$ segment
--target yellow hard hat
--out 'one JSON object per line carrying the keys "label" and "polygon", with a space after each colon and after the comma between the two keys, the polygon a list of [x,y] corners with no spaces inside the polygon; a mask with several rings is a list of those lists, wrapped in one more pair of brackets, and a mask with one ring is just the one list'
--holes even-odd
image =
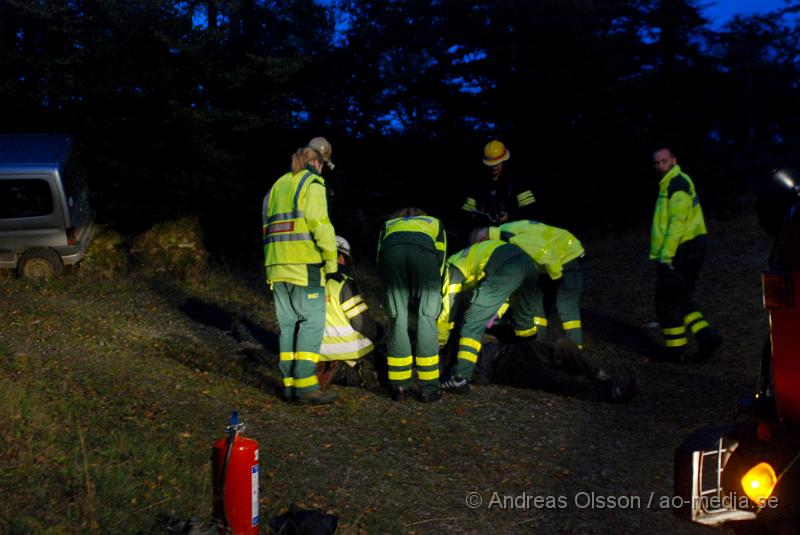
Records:
{"label": "yellow hard hat", "polygon": [[483,163],[488,166],[494,166],[509,159],[510,157],[510,153],[502,142],[498,140],[494,140],[485,145],[483,152]]}

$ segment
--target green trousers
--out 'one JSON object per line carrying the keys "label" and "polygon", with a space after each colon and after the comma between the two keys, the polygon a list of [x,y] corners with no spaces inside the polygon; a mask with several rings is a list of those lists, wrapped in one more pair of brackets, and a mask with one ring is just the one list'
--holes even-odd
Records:
{"label": "green trousers", "polygon": [[538,329],[539,339],[545,338],[548,327],[548,316],[557,311],[563,330],[567,337],[580,347],[582,347],[582,327],[579,302],[582,286],[581,259],[577,258],[563,265],[563,276],[555,281],[544,275],[540,278],[540,287],[541,297],[537,301],[534,321]]}
{"label": "green trousers", "polygon": [[465,314],[460,334],[455,374],[466,379],[471,379],[481,346],[480,341],[489,323],[506,300],[510,301],[513,322],[518,335],[528,332],[534,333],[533,317],[538,295],[536,283],[539,272],[532,260],[526,254],[520,254],[507,259],[495,271],[487,264],[487,274],[475,291],[471,302]]}
{"label": "green trousers", "polygon": [[284,282],[273,283],[274,300],[280,329],[279,342],[279,367],[283,376],[284,394],[287,399],[308,394],[320,388],[315,371],[325,327],[325,288],[321,286],[301,286]]}
{"label": "green trousers", "polygon": [[[378,261],[378,270],[385,286],[385,303],[389,317],[387,349],[388,379],[393,388],[409,386],[412,379],[412,370],[416,367],[420,388],[424,392],[438,389],[440,384],[439,377],[438,338],[436,319],[441,306],[441,278],[440,265],[435,249],[419,245],[397,244],[381,249]],[[416,304],[416,338],[413,347],[409,333],[409,306]]]}

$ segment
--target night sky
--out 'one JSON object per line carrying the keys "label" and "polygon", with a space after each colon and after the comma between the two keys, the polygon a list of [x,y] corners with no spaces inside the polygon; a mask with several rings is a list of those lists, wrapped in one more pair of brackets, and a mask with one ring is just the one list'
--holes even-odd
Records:
{"label": "night sky", "polygon": [[786,6],[785,0],[719,0],[715,2],[711,1],[707,2],[711,5],[703,11],[709,17],[714,25],[722,25],[735,15],[742,15],[744,16],[768,12]]}

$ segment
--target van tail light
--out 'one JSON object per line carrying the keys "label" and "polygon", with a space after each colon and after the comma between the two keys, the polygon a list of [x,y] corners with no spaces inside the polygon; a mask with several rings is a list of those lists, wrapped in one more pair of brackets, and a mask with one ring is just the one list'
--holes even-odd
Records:
{"label": "van tail light", "polygon": [[763,296],[764,308],[771,310],[789,309],[793,308],[793,293],[792,282],[789,274],[783,272],[767,271],[762,273]]}
{"label": "van tail light", "polygon": [[75,227],[70,227],[66,229],[67,245],[78,245],[78,234]]}

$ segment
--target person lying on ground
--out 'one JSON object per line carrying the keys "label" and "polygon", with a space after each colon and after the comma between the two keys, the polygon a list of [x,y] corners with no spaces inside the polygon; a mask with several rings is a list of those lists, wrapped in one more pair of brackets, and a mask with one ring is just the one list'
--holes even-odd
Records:
{"label": "person lying on ground", "polygon": [[522,342],[502,344],[497,338],[487,334],[479,356],[474,378],[474,384],[497,384],[515,387],[535,389],[578,398],[605,402],[628,403],[638,394],[640,388],[637,379],[614,375],[591,362],[585,352],[567,337],[562,336],[553,341],[535,339]]}

